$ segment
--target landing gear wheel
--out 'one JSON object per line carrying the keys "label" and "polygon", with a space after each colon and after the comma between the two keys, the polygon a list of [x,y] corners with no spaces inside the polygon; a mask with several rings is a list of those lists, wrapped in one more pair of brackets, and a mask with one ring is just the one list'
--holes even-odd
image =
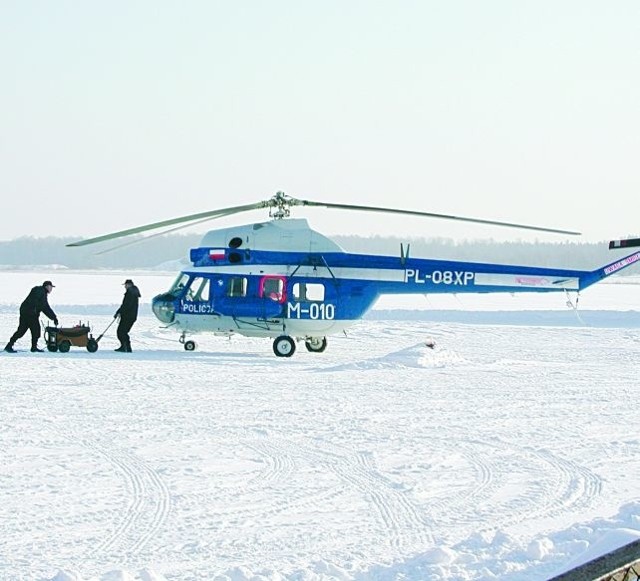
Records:
{"label": "landing gear wheel", "polygon": [[184,342],[184,347],[185,351],[195,351],[197,346],[195,341],[191,340],[188,340]]}
{"label": "landing gear wheel", "polygon": [[48,344],[47,347],[48,351],[51,352],[57,352],[58,350],[58,346],[55,344]]}
{"label": "landing gear wheel", "polygon": [[98,343],[95,339],[91,338],[92,339],[89,339],[87,343],[86,348],[88,352],[93,353],[97,351],[98,349]]}
{"label": "landing gear wheel", "polygon": [[294,353],[296,348],[295,343],[291,337],[283,335],[275,339],[273,343],[273,350],[276,356],[281,357],[291,357]]}
{"label": "landing gear wheel", "polygon": [[70,341],[64,340],[59,343],[58,348],[61,353],[65,353],[69,352],[71,345]]}
{"label": "landing gear wheel", "polygon": [[316,337],[305,340],[305,346],[308,351],[316,353],[324,352],[327,346],[327,341],[326,337]]}

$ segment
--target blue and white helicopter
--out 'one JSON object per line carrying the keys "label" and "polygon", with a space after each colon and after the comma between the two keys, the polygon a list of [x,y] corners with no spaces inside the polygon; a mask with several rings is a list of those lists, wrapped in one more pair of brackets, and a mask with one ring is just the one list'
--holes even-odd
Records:
{"label": "blue and white helicopter", "polygon": [[640,260],[640,251],[592,271],[413,258],[402,247],[399,256],[387,256],[347,253],[329,238],[310,228],[306,220],[290,218],[290,207],[301,206],[380,212],[447,219],[573,235],[577,232],[495,221],[398,209],[317,202],[297,199],[279,192],[266,201],[195,214],[154,223],[72,243],[67,246],[83,246],[165,227],[185,227],[194,223],[261,208],[269,208],[270,221],[209,231],[190,253],[192,266],[183,270],[168,291],[153,298],[152,309],[158,320],[182,333],[179,340],[187,351],[194,351],[196,343],[186,335],[200,332],[273,338],[273,351],[277,357],[291,357],[296,349],[296,342],[303,341],[308,352],[319,353],[327,348],[327,336],[343,332],[359,320],[382,294],[400,294],[523,292],[558,292],[579,291]]}

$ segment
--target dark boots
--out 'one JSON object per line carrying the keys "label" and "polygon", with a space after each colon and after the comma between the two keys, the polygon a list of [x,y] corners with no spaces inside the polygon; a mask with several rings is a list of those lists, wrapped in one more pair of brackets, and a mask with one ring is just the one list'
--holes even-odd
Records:
{"label": "dark boots", "polygon": [[[17,353],[17,351],[13,348],[13,344],[10,342],[5,346],[4,351],[10,353]],[[36,352],[44,352],[44,350],[37,347],[37,343],[36,345],[32,345],[31,350],[31,352],[35,353]]]}

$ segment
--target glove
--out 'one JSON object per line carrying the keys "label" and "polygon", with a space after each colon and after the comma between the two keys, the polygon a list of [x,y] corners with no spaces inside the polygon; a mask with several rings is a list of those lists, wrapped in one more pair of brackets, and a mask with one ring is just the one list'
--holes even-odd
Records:
{"label": "glove", "polygon": [[115,319],[119,316],[119,312],[117,312],[115,313],[113,318]]}
{"label": "glove", "polygon": [[53,320],[55,326],[57,327],[58,325],[58,320],[59,319],[55,318]]}

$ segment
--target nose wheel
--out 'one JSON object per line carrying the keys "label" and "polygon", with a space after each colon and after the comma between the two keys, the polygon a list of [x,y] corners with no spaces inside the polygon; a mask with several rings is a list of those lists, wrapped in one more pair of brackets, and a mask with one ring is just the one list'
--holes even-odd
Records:
{"label": "nose wheel", "polygon": [[192,340],[186,340],[186,333],[183,332],[180,337],[179,340],[180,343],[183,344],[185,351],[191,352],[196,350],[197,346],[196,342]]}

